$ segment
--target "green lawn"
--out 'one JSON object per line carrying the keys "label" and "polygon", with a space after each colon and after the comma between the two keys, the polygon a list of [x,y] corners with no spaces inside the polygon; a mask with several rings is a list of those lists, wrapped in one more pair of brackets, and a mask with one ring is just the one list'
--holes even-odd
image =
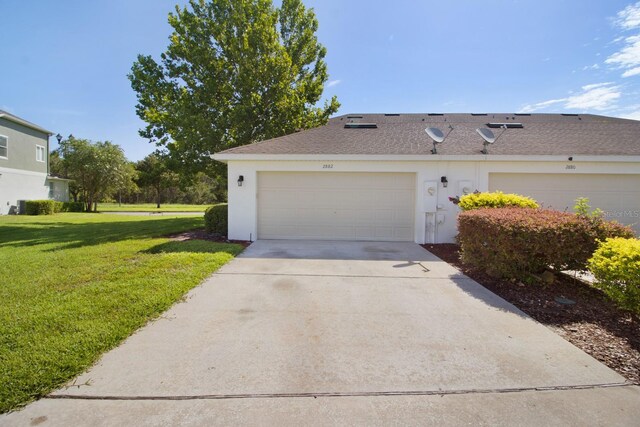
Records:
{"label": "green lawn", "polygon": [[118,203],[98,203],[98,211],[103,212],[124,212],[122,211],[131,212],[203,212],[212,205],[200,205],[178,204],[162,204],[160,209],[156,208],[156,204],[126,204],[118,205]]}
{"label": "green lawn", "polygon": [[68,381],[94,363],[102,353],[116,346],[137,329],[164,311],[210,274],[242,250],[242,246],[204,241],[174,241],[159,236],[204,226],[201,217],[128,217],[124,216],[68,213],[51,216],[0,216],[0,394],[0,412],[6,412],[45,394]]}

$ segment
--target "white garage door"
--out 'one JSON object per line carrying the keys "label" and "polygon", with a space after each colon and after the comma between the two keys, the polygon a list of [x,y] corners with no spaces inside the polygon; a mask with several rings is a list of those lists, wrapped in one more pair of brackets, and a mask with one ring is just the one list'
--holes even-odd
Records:
{"label": "white garage door", "polygon": [[258,238],[263,239],[305,239],[395,241],[414,241],[414,231],[415,174],[407,173],[273,172],[259,172],[258,177]]}
{"label": "white garage door", "polygon": [[638,224],[640,220],[640,175],[594,174],[536,174],[514,173],[490,173],[489,178],[489,187],[490,191],[500,190],[506,193],[515,193],[529,196],[535,199],[545,207],[561,210],[573,211],[575,200],[579,197],[588,197],[590,206],[603,210],[607,218],[616,220],[621,223],[633,226],[636,232],[640,232]]}

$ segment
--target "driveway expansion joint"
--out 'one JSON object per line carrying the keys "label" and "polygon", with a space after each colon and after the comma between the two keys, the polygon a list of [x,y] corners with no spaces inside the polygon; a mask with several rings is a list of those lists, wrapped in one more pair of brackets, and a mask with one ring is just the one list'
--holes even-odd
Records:
{"label": "driveway expansion joint", "polygon": [[380,397],[403,396],[432,396],[515,393],[530,392],[564,391],[631,387],[635,387],[632,382],[619,382],[617,383],[610,383],[579,385],[526,387],[489,389],[432,390],[416,391],[345,392],[321,392],[315,393],[311,392],[295,393],[256,393],[234,394],[186,395],[162,396],[141,395],[135,396],[116,395],[112,396],[59,394],[52,394],[45,397],[47,399],[92,400],[119,401],[171,401],[194,400],[219,400],[242,399],[260,399],[338,397]]}
{"label": "driveway expansion joint", "polygon": [[417,279],[421,280],[428,279],[446,279],[467,280],[471,281],[474,280],[461,274],[453,276],[400,276],[378,275],[371,275],[327,274],[288,273],[249,273],[227,272],[216,272],[211,275],[216,277],[216,275],[223,276],[227,275],[232,276],[274,276],[307,277],[329,277],[352,278],[377,278],[400,279]]}

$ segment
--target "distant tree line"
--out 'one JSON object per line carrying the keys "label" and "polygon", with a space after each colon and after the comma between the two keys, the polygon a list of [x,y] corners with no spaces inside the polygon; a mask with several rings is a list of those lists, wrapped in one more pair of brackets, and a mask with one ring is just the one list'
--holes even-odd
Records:
{"label": "distant tree line", "polygon": [[98,202],[145,203],[155,203],[159,209],[164,203],[210,204],[226,200],[226,190],[224,182],[218,178],[209,177],[203,172],[183,176],[174,171],[175,166],[167,155],[155,151],[136,163],[127,160],[121,147],[108,141],[105,142],[76,138],[71,135],[60,143],[60,147],[52,152],[50,158],[51,174],[70,179],[70,196],[73,201],[83,203],[85,211],[96,211]]}

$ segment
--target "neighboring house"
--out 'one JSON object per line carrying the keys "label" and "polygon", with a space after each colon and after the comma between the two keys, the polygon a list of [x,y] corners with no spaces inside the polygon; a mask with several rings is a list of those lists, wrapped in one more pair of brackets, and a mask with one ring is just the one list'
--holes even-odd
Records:
{"label": "neighboring house", "polygon": [[54,199],[61,201],[68,201],[68,180],[49,175],[49,138],[52,134],[50,131],[4,111],[0,110],[0,214],[17,213],[19,205],[18,200]]}
{"label": "neighboring house", "polygon": [[[588,197],[592,206],[603,210],[607,218],[631,225],[638,231],[640,218],[640,121],[592,115],[562,114],[351,114],[332,118],[325,126],[220,152],[211,157],[228,164],[229,239],[336,239],[432,243],[455,242],[458,207],[448,199],[478,190],[512,192],[533,197],[545,207],[571,211],[577,197]],[[446,137],[433,154],[433,141],[424,130],[429,127],[440,128]],[[486,146],[477,128],[491,128],[498,140]]]}

